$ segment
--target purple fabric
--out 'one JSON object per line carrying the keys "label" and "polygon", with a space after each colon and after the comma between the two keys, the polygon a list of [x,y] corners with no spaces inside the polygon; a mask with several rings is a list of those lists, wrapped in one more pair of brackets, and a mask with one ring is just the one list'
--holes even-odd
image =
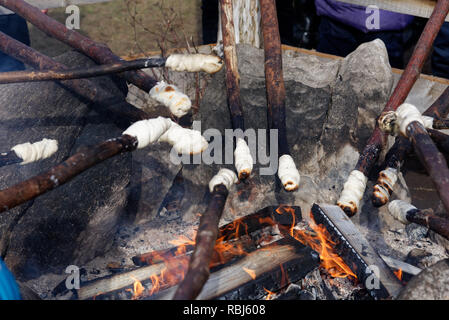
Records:
{"label": "purple fabric", "polygon": [[382,10],[380,10],[380,29],[372,30],[368,30],[366,26],[366,19],[373,14],[370,12],[366,13],[366,7],[344,3],[334,0],[315,0],[316,7],[318,15],[323,15],[358,29],[364,32],[375,31],[400,30],[406,27],[413,20],[413,16]]}

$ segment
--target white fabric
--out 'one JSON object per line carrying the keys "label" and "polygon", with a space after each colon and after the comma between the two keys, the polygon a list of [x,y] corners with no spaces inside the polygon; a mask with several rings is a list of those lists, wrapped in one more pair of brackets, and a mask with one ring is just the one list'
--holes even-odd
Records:
{"label": "white fabric", "polygon": [[172,122],[171,126],[158,140],[162,142],[166,142],[170,144],[175,148],[178,153],[183,154],[196,154],[200,153],[205,150],[208,146],[208,142],[201,134],[201,132],[195,130],[184,128],[173,122]]}
{"label": "white fabric", "polygon": [[42,141],[36,142],[32,144],[29,142],[21,144],[15,146],[11,149],[15,152],[17,156],[23,159],[22,165],[44,159],[48,158],[58,151],[58,144],[57,140],[43,139]]}
{"label": "white fabric", "polygon": [[250,150],[244,139],[238,138],[236,143],[236,147],[234,152],[235,162],[235,167],[238,173],[239,178],[250,175],[252,171],[253,167],[253,160],[251,155]]}
{"label": "white fabric", "polygon": [[188,113],[191,108],[191,102],[188,96],[181,92],[176,86],[167,84],[163,80],[155,86],[149,91],[150,97],[169,108],[170,112],[174,115],[179,118],[183,116]]}
{"label": "white fabric", "polygon": [[169,119],[161,117],[152,119],[142,120],[137,122],[131,125],[123,134],[129,135],[137,138],[138,142],[137,148],[140,149],[145,147],[159,139],[161,135],[165,133],[172,125],[172,121]]}
{"label": "white fabric", "polygon": [[283,185],[285,190],[289,191],[293,191],[299,188],[300,176],[299,172],[296,167],[295,163],[293,159],[290,155],[284,155],[279,158],[278,176],[281,181]]}
{"label": "white fabric", "polygon": [[165,66],[175,71],[182,72],[205,72],[211,74],[215,73],[221,70],[223,66],[223,61],[219,57],[214,55],[198,54],[173,54],[168,57],[166,61]]}
{"label": "white fabric", "polygon": [[230,188],[233,184],[238,182],[238,180],[237,176],[234,171],[233,171],[229,169],[220,169],[218,173],[210,180],[209,184],[209,188],[210,192],[213,192],[215,186],[222,184],[226,187],[229,192]]}
{"label": "white fabric", "polygon": [[394,200],[388,205],[388,209],[390,213],[391,213],[393,217],[404,224],[408,224],[410,223],[406,218],[407,212],[414,209],[418,209],[416,207],[404,201],[400,200]]}
{"label": "white fabric", "polygon": [[359,210],[359,205],[364,193],[368,179],[362,172],[357,170],[353,170],[350,174],[345,184],[342,192],[340,198],[337,203],[338,205],[353,208]]}

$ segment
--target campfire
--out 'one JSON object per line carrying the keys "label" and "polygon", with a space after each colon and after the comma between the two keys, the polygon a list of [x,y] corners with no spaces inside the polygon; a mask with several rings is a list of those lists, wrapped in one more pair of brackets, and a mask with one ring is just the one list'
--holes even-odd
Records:
{"label": "campfire", "polygon": [[[220,0],[220,43],[206,53],[185,51],[125,62],[106,46],[68,29],[23,0],[0,0],[0,5],[15,12],[46,33],[78,50],[73,56],[88,66],[72,67],[45,55],[0,32],[0,49],[36,70],[0,73],[0,86],[12,87],[53,84],[55,104],[69,93],[72,99],[62,115],[54,114],[37,127],[54,127],[53,118],[62,123],[70,134],[57,136],[47,129],[26,131],[28,137],[46,135],[32,141],[16,141],[0,155],[0,169],[7,177],[0,191],[0,214],[9,217],[1,221],[0,252],[21,286],[38,292],[43,299],[111,300],[243,300],[344,299],[353,300],[400,299],[410,297],[412,289],[437,262],[446,258],[449,238],[449,171],[446,160],[448,152],[448,88],[442,89],[427,109],[406,101],[420,75],[435,38],[449,11],[449,1],[438,1],[406,69],[401,73],[395,87],[384,44],[379,39],[361,46],[345,59],[312,56],[282,48],[275,1],[260,0],[254,10],[260,27],[261,49],[238,43],[239,27],[231,0]],[[420,208],[404,200],[408,191],[402,168],[414,165],[434,186],[439,203]],[[194,87],[198,105],[194,107],[184,82],[174,83],[167,74],[205,81],[205,87]],[[129,102],[132,92],[144,92],[158,107],[150,112]],[[62,215],[52,212],[41,219],[42,210],[52,210],[53,204]],[[356,68],[361,60],[368,69]],[[195,129],[200,120],[203,129]],[[231,161],[214,161],[230,157]]]}

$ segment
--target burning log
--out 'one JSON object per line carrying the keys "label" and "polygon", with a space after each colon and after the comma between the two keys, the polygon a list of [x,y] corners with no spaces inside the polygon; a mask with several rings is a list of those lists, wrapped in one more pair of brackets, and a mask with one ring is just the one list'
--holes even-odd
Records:
{"label": "burning log", "polygon": [[[422,68],[431,50],[434,41],[449,11],[449,0],[438,0],[432,14],[427,23],[416,46],[411,58],[396,87],[385,107],[383,113],[396,110],[405,100],[414,84],[420,75]],[[357,181],[348,179],[344,186],[341,198],[337,202],[347,215],[352,216],[357,213],[360,201],[366,188],[367,177],[376,162],[381,151],[385,143],[386,135],[380,129],[377,122],[375,128],[365,147],[360,155],[358,162],[353,172],[358,171],[353,175],[357,177]]]}
{"label": "burning log", "polygon": [[[297,281],[303,277],[317,266],[318,262],[316,255],[314,256],[311,249],[302,245],[296,241],[281,239],[274,243],[257,250],[249,254],[238,261],[211,274],[210,278],[205,284],[197,299],[202,300],[214,299],[225,296],[231,297],[236,300],[236,294],[246,300],[250,292],[253,296],[257,287],[264,293],[262,287],[272,291],[276,291],[286,286],[291,282]],[[163,291],[159,294],[150,298],[157,299],[170,299],[178,288],[174,287]]]}
{"label": "burning log", "polygon": [[[410,104],[404,103],[397,110],[395,114],[397,125],[401,134],[409,138],[413,145],[415,152],[434,183],[441,199],[448,213],[449,211],[449,170],[444,156],[440,153],[425,129],[424,122],[420,112],[418,111],[416,107]],[[390,118],[391,114],[387,113],[379,118],[379,122],[385,123],[385,117]]]}
{"label": "burning log", "polygon": [[27,71],[16,71],[0,73],[0,84],[23,82],[48,81],[51,80],[64,80],[86,78],[95,77],[115,73],[146,68],[162,67],[165,65],[166,59],[162,58],[153,58],[151,59],[142,59],[131,61],[123,61],[107,65],[95,66],[88,68],[80,68],[64,70]]}
{"label": "burning log", "polygon": [[391,214],[399,221],[404,224],[415,223],[423,226],[439,234],[449,240],[449,220],[435,215],[431,209],[427,210],[419,210],[414,206],[404,201],[400,200],[394,200],[388,205],[388,209]]}
{"label": "burning log", "polygon": [[402,289],[401,284],[391,270],[375,251],[366,239],[358,232],[356,227],[343,211],[339,207],[320,204],[321,205],[314,204],[312,208],[312,214],[314,219],[317,224],[321,224],[326,228],[335,244],[335,249],[337,252],[356,275],[359,281],[365,284],[370,293],[374,298],[385,299],[392,297],[396,297]]}
{"label": "burning log", "polygon": [[[228,107],[230,112],[233,130],[240,129],[243,133],[245,130],[243,110],[240,97],[240,87],[239,85],[240,77],[238,69],[238,64],[236,48],[235,32],[233,18],[233,5],[231,0],[220,0],[221,10],[221,26],[223,43],[224,57],[226,68],[226,77],[227,99]],[[253,168],[253,160],[246,141],[240,137],[236,137],[236,146],[234,154],[235,160],[235,166],[237,170],[239,179],[245,179],[250,176]]]}
{"label": "burning log", "polygon": [[11,148],[11,152],[0,154],[0,167],[3,166],[16,163],[21,163],[22,165],[48,158],[58,151],[58,142],[55,140],[44,139],[42,140],[31,144],[29,142],[17,145]]}
{"label": "burning log", "polygon": [[124,152],[131,152],[138,148],[143,148],[156,141],[163,141],[171,143],[179,153],[197,153],[201,152],[207,148],[207,143],[200,132],[187,129],[181,127],[169,119],[159,117],[154,119],[144,120],[135,123],[126,130],[121,137],[109,140],[94,146],[85,147],[80,151],[62,163],[43,173],[6,189],[0,191],[0,212],[8,210],[55,188],[67,182],[82,172],[95,165],[105,160]]}
{"label": "burning log", "polygon": [[282,61],[282,55],[279,28],[275,0],[260,0],[261,7],[262,25],[264,42],[265,64],[265,73],[267,97],[268,109],[268,125],[270,129],[278,130],[278,141],[280,157],[279,159],[278,176],[287,192],[297,190],[299,186],[300,176],[293,159],[290,154],[287,138],[286,123],[285,96],[285,87],[283,78]]}
{"label": "burning log", "polygon": [[[217,240],[215,246],[221,246],[224,242],[238,239],[244,236],[248,236],[256,231],[266,227],[276,225],[281,229],[288,229],[302,219],[301,208],[293,206],[282,206],[278,207],[270,206],[251,214],[235,220],[232,222],[220,227]],[[140,266],[158,263],[162,262],[167,259],[181,253],[188,253],[194,249],[194,244],[185,244],[163,250],[155,251],[135,256],[132,259],[135,265]],[[215,257],[219,258],[219,252],[215,250],[216,254],[212,260],[212,265],[219,264]],[[249,250],[242,250],[248,253]],[[241,245],[238,242],[237,246]]]}
{"label": "burning log", "polygon": [[133,285],[136,281],[141,282],[150,278],[152,275],[159,274],[163,271],[166,266],[163,264],[158,264],[140,268],[138,269],[123,273],[107,278],[92,282],[82,286],[77,292],[78,299],[81,300],[91,299],[96,297],[102,294],[110,292],[124,288]]}
{"label": "burning log", "polygon": [[234,172],[228,169],[222,169],[210,180],[209,187],[212,197],[206,211],[201,217],[199,226],[195,241],[195,249],[190,260],[187,273],[183,280],[180,284],[175,294],[173,299],[178,300],[191,300],[196,298],[201,291],[210,274],[209,267],[218,233],[218,226],[230,188],[238,179]]}
{"label": "burning log", "polygon": [[[372,198],[372,202],[374,206],[379,207],[386,204],[389,200],[393,192],[393,187],[397,180],[397,176],[400,164],[402,163],[406,155],[412,152],[412,144],[404,137],[398,136],[394,144],[385,157],[385,161],[386,169],[380,172],[377,183],[374,187]],[[449,112],[449,88],[447,88],[441,95],[423,114],[423,116],[434,117],[438,118],[447,116]],[[449,145],[445,144],[440,133],[434,130],[429,129],[428,132],[434,141],[443,150],[449,150]]]}
{"label": "burning log", "polygon": [[[78,80],[62,81],[60,83],[82,97],[94,102],[94,106],[100,106],[99,111],[103,112],[107,111],[109,116],[113,118],[116,123],[120,126],[129,126],[131,123],[148,118],[148,115],[143,111],[124,101],[119,101],[110,93],[101,88],[91,81],[86,79],[76,79]],[[68,68],[65,65],[61,64],[16,40],[0,32],[0,50],[16,59],[37,69],[47,69],[63,70]]]}

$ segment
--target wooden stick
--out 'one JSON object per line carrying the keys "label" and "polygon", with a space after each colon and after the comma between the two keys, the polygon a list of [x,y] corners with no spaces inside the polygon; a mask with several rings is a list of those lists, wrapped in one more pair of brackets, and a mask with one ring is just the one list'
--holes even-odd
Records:
{"label": "wooden stick", "polygon": [[240,77],[238,69],[238,61],[236,49],[235,32],[233,18],[233,6],[231,0],[220,0],[221,10],[221,18],[223,41],[224,58],[226,69],[226,82],[228,107],[230,112],[233,129],[241,129],[245,131],[243,112],[240,95]]}
{"label": "wooden stick", "polygon": [[420,210],[412,205],[405,202],[401,200],[395,200],[390,203],[388,207],[389,211],[396,219],[405,224],[411,223],[415,223],[423,226],[439,234],[449,240],[449,220],[435,215],[432,209],[424,210]]}
{"label": "wooden stick", "polygon": [[[449,0],[438,0],[435,6],[434,10],[425,27],[420,37],[410,60],[391,96],[384,109],[383,112],[394,111],[404,102],[414,84],[418,78],[425,62],[430,53],[434,41],[449,11]],[[357,164],[355,170],[360,171],[366,178],[376,162],[381,151],[386,141],[386,134],[381,131],[377,122],[375,128],[365,147],[361,153]],[[337,203],[349,216],[353,216],[358,210],[356,201],[344,202],[339,200]]]}
{"label": "wooden stick", "polygon": [[[244,118],[240,95],[240,77],[238,69],[238,61],[236,49],[235,32],[233,17],[233,5],[231,0],[220,0],[221,11],[221,25],[225,66],[226,64],[226,76],[227,102],[231,117],[232,127],[235,130],[240,129],[242,133],[245,131]],[[242,136],[237,136],[235,143],[235,166],[238,172],[238,176],[240,180],[246,179],[251,174],[253,166],[253,161],[246,142]]]}
{"label": "wooden stick", "polygon": [[8,210],[51,190],[67,182],[82,172],[95,165],[118,154],[125,152],[130,152],[136,149],[138,142],[136,138],[127,135],[123,135],[115,139],[112,139],[94,146],[86,147],[60,164],[45,172],[8,188],[0,191],[0,213]]}
{"label": "wooden stick", "polygon": [[8,151],[10,152],[2,153],[0,155],[0,167],[1,167],[13,164],[21,163],[24,160],[17,156],[17,154],[13,151]]}
{"label": "wooden stick", "polygon": [[265,71],[268,111],[268,120],[270,129],[277,129],[279,132],[279,149],[280,155],[290,154],[289,147],[287,142],[285,110],[285,86],[283,77],[282,58],[282,54],[277,13],[274,0],[261,0],[261,17],[264,41],[265,63]]}
{"label": "wooden stick", "polygon": [[131,61],[123,61],[111,64],[96,66],[85,68],[81,68],[62,70],[46,70],[38,72],[36,71],[16,71],[0,73],[0,84],[23,82],[30,82],[56,80],[64,80],[86,78],[94,77],[116,73],[120,73],[126,71],[147,68],[164,67],[166,59],[164,58],[154,58],[152,59],[142,59]]}
{"label": "wooden stick", "polygon": [[438,193],[446,209],[446,211],[449,215],[449,171],[446,160],[434,144],[432,140],[424,127],[421,123],[414,121],[407,126],[407,135],[411,140],[416,154],[426,169],[429,175],[434,183]]}
{"label": "wooden stick", "polygon": [[[67,29],[64,25],[55,20],[43,13],[37,8],[22,0],[0,0],[0,5],[13,11],[38,28],[48,35],[57,39],[72,47],[88,56],[100,64],[108,64],[122,61],[118,56],[117,56],[104,44],[99,44],[75,31]],[[158,82],[140,69],[136,71],[127,71],[121,74],[127,81],[132,83],[146,92],[149,92]]]}
{"label": "wooden stick", "polygon": [[427,129],[427,132],[441,152],[442,152],[447,155],[449,155],[449,136],[439,131],[430,129]]}
{"label": "wooden stick", "polygon": [[275,0],[260,0],[261,8],[261,17],[264,42],[265,66],[265,74],[268,110],[268,128],[277,130],[278,134],[279,160],[278,175],[286,191],[291,191],[297,190],[299,186],[300,175],[291,156],[287,138],[285,101],[286,99],[285,86],[283,77],[282,58],[282,53],[278,21]]}
{"label": "wooden stick", "polygon": [[[77,79],[68,81],[61,81],[61,84],[68,88],[77,94],[93,102],[95,107],[101,112],[106,112],[121,127],[127,127],[132,123],[149,117],[146,113],[123,100],[118,101],[114,96],[91,81],[87,79]],[[52,69],[63,70],[68,68],[65,65],[61,64],[16,40],[0,32],[0,50],[16,59],[37,69]]]}
{"label": "wooden stick", "polygon": [[193,300],[198,296],[209,277],[210,271],[210,263],[212,259],[213,252],[218,233],[218,224],[221,217],[228,194],[228,189],[222,184],[215,186],[206,212],[201,216],[200,223],[196,237],[195,244],[195,249],[190,260],[188,270],[183,280],[180,284],[174,296],[173,300]]}
{"label": "wooden stick", "polygon": [[[379,175],[377,183],[373,189],[372,202],[375,207],[379,207],[385,205],[389,200],[393,192],[393,187],[397,178],[397,175],[400,165],[405,159],[406,155],[411,153],[413,149],[411,142],[403,136],[397,136],[394,144],[385,157],[385,168]],[[425,116],[444,118],[449,114],[449,88],[447,88],[440,96],[423,114]],[[442,136],[434,130],[428,130],[429,134],[437,145],[443,150],[449,150],[449,145],[444,144]],[[388,177],[388,171],[390,171],[390,177]]]}

